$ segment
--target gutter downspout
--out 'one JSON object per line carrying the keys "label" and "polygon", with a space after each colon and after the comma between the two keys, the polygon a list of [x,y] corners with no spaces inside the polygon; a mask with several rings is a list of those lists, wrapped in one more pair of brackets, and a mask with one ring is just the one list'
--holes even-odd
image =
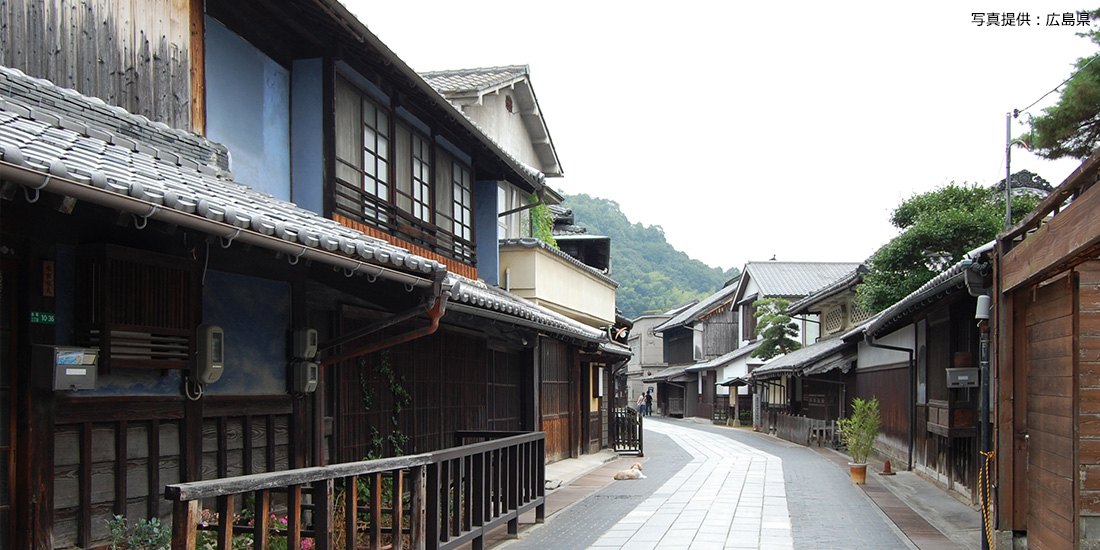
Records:
{"label": "gutter downspout", "polygon": [[912,349],[876,343],[871,333],[865,332],[865,342],[871,347],[894,351],[908,353],[908,397],[909,403],[908,426],[908,446],[907,471],[912,471],[913,467],[913,457],[915,433],[914,423],[915,421],[915,407],[914,384],[915,371],[914,350]]}
{"label": "gutter downspout", "polygon": [[389,338],[343,354],[325,359],[320,362],[321,367],[328,366],[343,361],[355,358],[417,339],[435,333],[439,326],[439,320],[445,313],[445,306],[447,299],[447,294],[438,295],[435,303],[427,312],[430,322],[427,326],[412,330],[406,333]]}

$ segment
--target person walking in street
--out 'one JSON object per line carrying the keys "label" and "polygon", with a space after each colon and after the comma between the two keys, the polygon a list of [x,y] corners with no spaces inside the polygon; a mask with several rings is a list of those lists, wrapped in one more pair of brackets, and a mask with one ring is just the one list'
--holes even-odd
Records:
{"label": "person walking in street", "polygon": [[645,408],[646,408],[645,415],[648,416],[652,415],[652,392],[648,390],[644,396]]}
{"label": "person walking in street", "polygon": [[637,402],[638,412],[643,415],[644,415],[646,411],[645,394],[639,394]]}

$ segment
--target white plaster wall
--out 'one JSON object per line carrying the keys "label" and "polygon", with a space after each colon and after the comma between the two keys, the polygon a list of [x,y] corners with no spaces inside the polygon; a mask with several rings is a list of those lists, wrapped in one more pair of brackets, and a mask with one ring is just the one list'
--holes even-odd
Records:
{"label": "white plaster wall", "polygon": [[512,91],[505,89],[497,93],[484,96],[481,105],[473,104],[463,106],[463,111],[507,151],[524,163],[541,170],[541,165],[521,116],[518,98],[512,96],[513,111],[509,113],[505,107],[505,97],[514,95]]}
{"label": "white plaster wall", "polygon": [[596,327],[612,325],[615,319],[615,290],[613,285],[554,253],[538,248],[515,246],[500,249],[500,270],[502,282],[506,279],[505,274],[510,270],[510,290],[514,293],[580,322]]}
{"label": "white plaster wall", "polygon": [[[907,362],[909,358],[908,353],[872,347],[865,340],[858,343],[857,369],[870,368],[885,365],[890,365]],[[915,341],[915,326],[911,324],[905,326],[898,330],[875,340],[876,343],[909,349],[913,349]]]}

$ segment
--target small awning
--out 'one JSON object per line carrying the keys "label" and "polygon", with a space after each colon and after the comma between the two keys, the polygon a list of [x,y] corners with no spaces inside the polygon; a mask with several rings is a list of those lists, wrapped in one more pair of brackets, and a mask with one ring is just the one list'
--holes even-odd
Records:
{"label": "small awning", "polygon": [[741,377],[732,377],[724,380],[717,385],[729,387],[746,386],[751,382]]}

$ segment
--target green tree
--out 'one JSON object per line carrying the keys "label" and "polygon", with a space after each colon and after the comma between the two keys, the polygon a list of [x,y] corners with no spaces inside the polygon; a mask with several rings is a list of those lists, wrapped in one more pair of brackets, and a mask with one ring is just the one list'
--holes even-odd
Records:
{"label": "green tree", "polygon": [[[1004,197],[990,189],[973,185],[953,183],[906,199],[891,215],[890,222],[902,232],[872,255],[868,262],[869,271],[857,289],[857,298],[861,306],[869,311],[878,312],[899,301],[931,279],[944,268],[962,259],[966,252],[994,239],[1004,225]],[[1013,222],[1020,219],[1037,206],[1038,198],[1025,195],[1012,197]]]}
{"label": "green tree", "polygon": [[799,349],[802,344],[793,338],[798,336],[798,325],[785,313],[790,305],[790,301],[780,298],[766,298],[754,301],[753,305],[756,309],[753,314],[757,321],[756,332],[762,339],[761,344],[749,355],[766,360]]}
{"label": "green tree", "polygon": [[[1075,66],[1076,73],[1067,82],[1059,100],[1055,105],[1044,109],[1044,114],[1033,119],[1031,131],[1018,138],[1017,143],[1028,147],[1037,155],[1050,159],[1068,157],[1083,159],[1094,151],[1100,138],[1100,62],[1093,62],[1100,54],[1077,59]],[[1100,45],[1100,30],[1093,28],[1077,35],[1090,39],[1094,44]],[[1091,13],[1092,17],[1100,16],[1100,9]]]}

